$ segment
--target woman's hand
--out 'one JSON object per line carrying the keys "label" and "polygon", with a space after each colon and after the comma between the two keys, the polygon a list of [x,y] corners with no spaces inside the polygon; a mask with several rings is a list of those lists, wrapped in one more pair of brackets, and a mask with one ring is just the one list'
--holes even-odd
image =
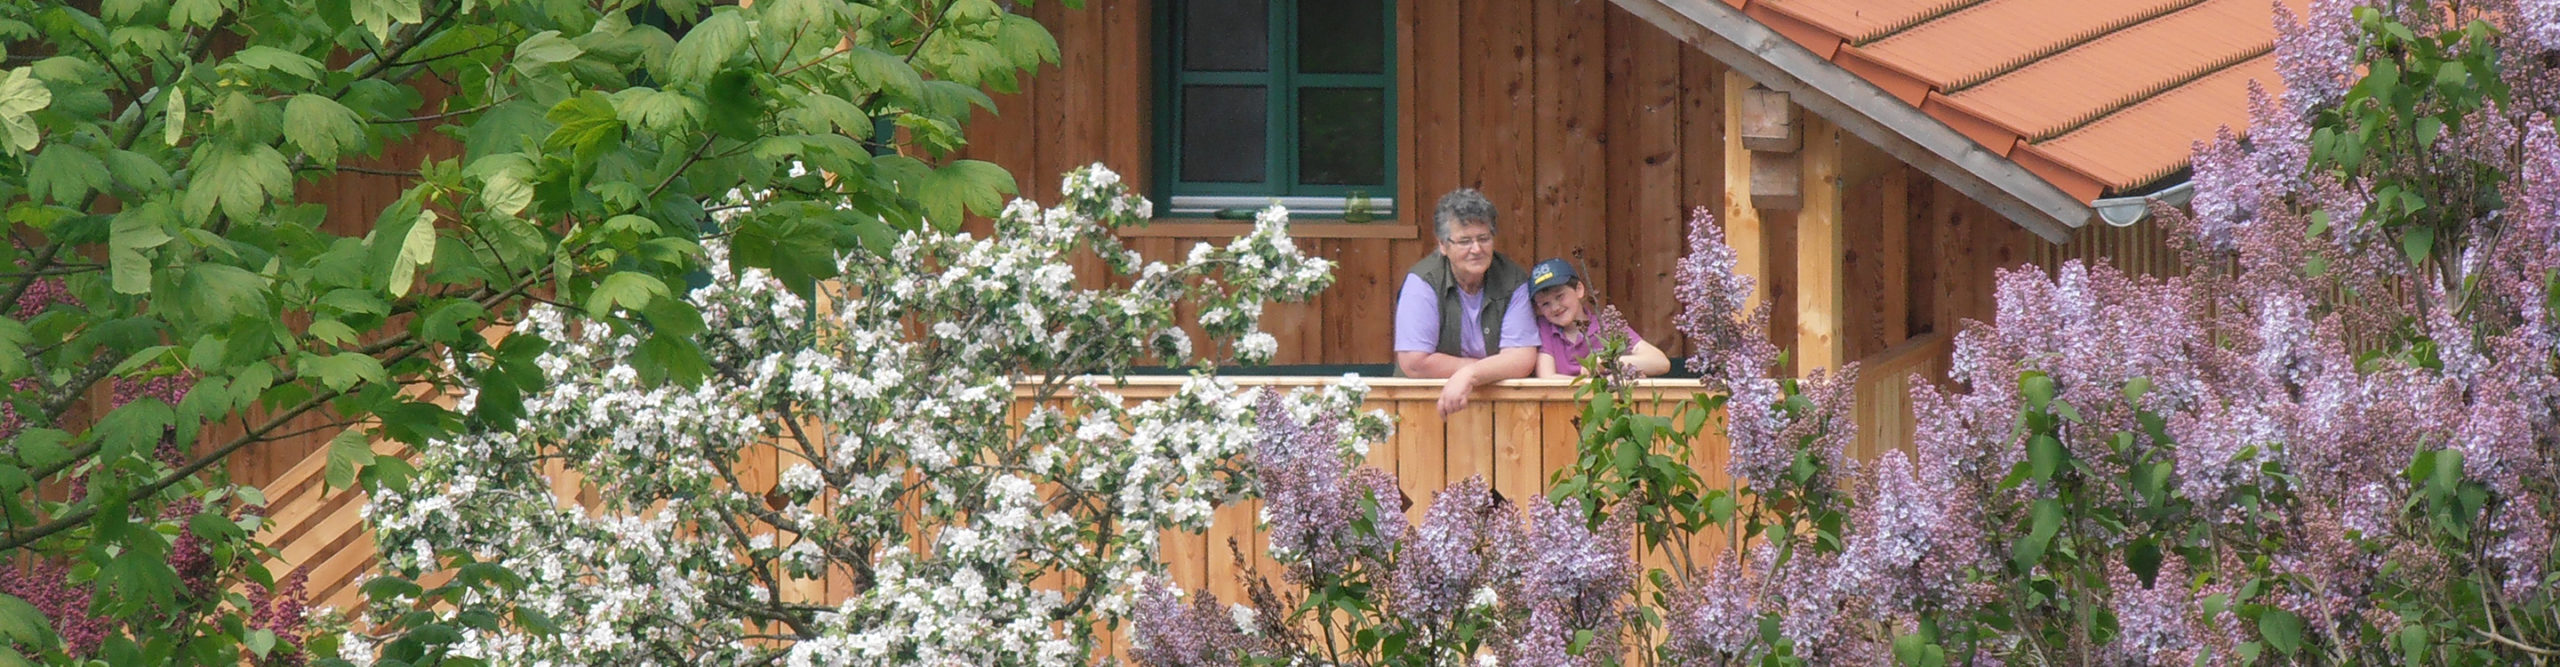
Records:
{"label": "woman's hand", "polygon": [[1474,365],[1459,371],[1448,379],[1438,400],[1439,413],[1444,417],[1462,410],[1468,406],[1471,392],[1476,383],[1474,379]]}

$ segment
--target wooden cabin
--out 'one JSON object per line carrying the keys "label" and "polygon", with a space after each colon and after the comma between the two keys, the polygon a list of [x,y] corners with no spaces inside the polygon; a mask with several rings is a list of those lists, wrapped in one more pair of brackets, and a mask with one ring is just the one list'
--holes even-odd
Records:
{"label": "wooden cabin", "polygon": [[[1951,336],[1968,320],[1989,320],[1995,270],[2100,258],[2156,274],[2178,270],[2158,228],[2140,219],[2151,200],[2182,203],[2189,147],[2224,126],[2244,127],[2248,81],[2275,87],[2268,5],[2261,0],[1215,0],[1088,0],[1080,10],[1045,1],[1025,10],[1053,32],[1064,56],[969,124],[966,155],[1010,168],[1028,198],[1052,202],[1063,171],[1101,161],[1150,191],[1160,219],[1122,235],[1149,257],[1175,257],[1197,242],[1231,238],[1251,224],[1221,217],[1279,200],[1295,211],[1292,233],[1312,253],[1338,261],[1335,286],[1309,304],[1271,308],[1264,323],[1282,342],[1273,374],[1351,366],[1381,377],[1389,369],[1392,302],[1406,267],[1436,247],[1428,212],[1439,195],[1460,186],[1481,188],[1500,208],[1498,249],[1523,265],[1548,257],[1574,258],[1603,297],[1676,358],[1690,351],[1673,328],[1672,274],[1691,209],[1715,212],[1774,308],[1771,338],[1792,351],[1795,372],[1862,362],[1860,453],[1901,446],[1908,431],[1907,378],[1942,376]],[[1530,494],[1573,451],[1572,391],[1559,381],[1517,380],[1481,391],[1477,406],[1444,418],[1428,407],[1437,380],[1377,380],[1372,405],[1402,417],[1401,434],[1370,459],[1398,473],[1418,501],[1447,481],[1482,473],[1507,493]],[[291,501],[268,536],[295,565],[327,563],[310,584],[316,597],[345,606],[373,548],[349,496],[315,491],[321,459],[262,464],[270,498]],[[1233,582],[1224,537],[1252,542],[1251,507],[1235,507],[1210,535],[1168,539],[1165,556],[1186,588]],[[1698,466],[1721,478],[1721,450],[1702,446]],[[1674,397],[1695,385],[1664,379],[1649,388]],[[1243,381],[1284,386],[1309,380],[1272,377]],[[1150,396],[1145,379],[1124,395]]]}

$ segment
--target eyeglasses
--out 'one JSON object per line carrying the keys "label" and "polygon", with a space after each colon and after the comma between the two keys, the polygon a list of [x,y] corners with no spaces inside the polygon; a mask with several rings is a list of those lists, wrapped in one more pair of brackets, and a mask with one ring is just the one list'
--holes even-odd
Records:
{"label": "eyeglasses", "polygon": [[1495,237],[1488,233],[1469,238],[1459,239],[1442,239],[1443,243],[1455,248],[1490,247],[1494,241]]}

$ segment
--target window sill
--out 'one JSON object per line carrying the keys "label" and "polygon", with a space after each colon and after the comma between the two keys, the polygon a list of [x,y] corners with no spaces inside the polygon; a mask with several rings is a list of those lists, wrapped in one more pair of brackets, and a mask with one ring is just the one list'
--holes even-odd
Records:
{"label": "window sill", "polygon": [[[1240,221],[1216,221],[1193,218],[1160,218],[1143,227],[1126,227],[1115,230],[1116,235],[1126,238],[1159,237],[1207,238],[1212,237],[1235,237],[1251,233],[1256,223]],[[1417,228],[1411,224],[1389,221],[1363,223],[1321,222],[1291,222],[1288,228],[1291,238],[1419,239]]]}

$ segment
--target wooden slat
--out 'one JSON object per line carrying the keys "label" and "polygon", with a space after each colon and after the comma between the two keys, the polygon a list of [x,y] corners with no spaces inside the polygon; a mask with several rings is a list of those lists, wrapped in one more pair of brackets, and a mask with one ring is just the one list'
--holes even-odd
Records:
{"label": "wooden slat", "polygon": [[[1878,304],[1874,320],[1880,329],[1880,338],[1887,345],[1899,343],[1912,335],[1908,323],[1910,285],[1906,280],[1911,262],[1909,255],[1909,231],[1913,224],[1908,198],[1910,172],[1896,164],[1879,175],[1881,204],[1880,242],[1876,244],[1875,264],[1880,268],[1878,282],[1855,286],[1857,292],[1871,294]],[[1855,140],[1844,134],[1843,141]]]}
{"label": "wooden slat", "polygon": [[1750,165],[1751,153],[1741,145],[1740,130],[1741,95],[1755,83],[1738,73],[1729,71],[1723,77],[1723,207],[1721,218],[1726,234],[1726,242],[1737,254],[1736,273],[1757,277],[1751,301],[1755,303],[1770,299],[1774,274],[1770,270],[1769,255],[1758,209],[1751,205]]}
{"label": "wooden slat", "polygon": [[1494,481],[1494,406],[1478,400],[1464,410],[1447,416],[1445,423],[1445,438],[1441,443],[1444,453],[1445,482],[1454,483],[1472,476],[1481,476],[1489,483]]}
{"label": "wooden slat", "polygon": [[1511,401],[1486,406],[1492,417],[1492,473],[1490,478],[1493,488],[1509,498],[1527,498],[1543,493],[1548,466],[1544,463],[1545,421],[1539,402]]}
{"label": "wooden slat", "polygon": [[1460,41],[1463,79],[1468,89],[1462,110],[1468,144],[1461,147],[1465,181],[1482,190],[1500,214],[1498,248],[1516,262],[1531,263],[1545,226],[1533,207],[1535,148],[1535,98],[1527,54],[1532,45],[1531,30],[1534,22],[1529,2],[1466,2],[1460,9],[1465,30]]}
{"label": "wooden slat", "polygon": [[1400,422],[1396,442],[1400,484],[1414,504],[1408,511],[1409,519],[1418,522],[1434,493],[1445,485],[1446,429],[1437,411],[1434,401],[1426,399],[1393,400],[1394,411]]}
{"label": "wooden slat", "polygon": [[1804,205],[1797,218],[1796,272],[1798,287],[1796,349],[1796,368],[1799,375],[1817,369],[1837,369],[1848,359],[1841,321],[1845,317],[1844,232],[1839,183],[1840,132],[1834,125],[1808,113],[1804,118],[1806,139],[1803,151]]}
{"label": "wooden slat", "polygon": [[1535,45],[1527,54],[1534,66],[1535,155],[1524,162],[1535,169],[1535,219],[1539,232],[1531,261],[1552,257],[1570,258],[1586,271],[1586,282],[1612,295],[1622,287],[1605,279],[1616,270],[1602,263],[1625,262],[1624,258],[1610,258],[1605,232],[1611,222],[1598,213],[1607,193],[1598,186],[1607,177],[1604,146],[1606,65],[1606,4],[1595,2],[1517,3],[1535,8],[1532,23]]}

